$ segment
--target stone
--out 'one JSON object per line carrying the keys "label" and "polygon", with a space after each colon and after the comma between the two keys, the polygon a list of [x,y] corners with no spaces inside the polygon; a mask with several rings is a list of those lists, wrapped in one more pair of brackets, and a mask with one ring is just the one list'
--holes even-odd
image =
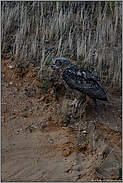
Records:
{"label": "stone", "polygon": [[71,151],[69,148],[64,148],[63,151],[63,156],[66,157],[70,155]]}

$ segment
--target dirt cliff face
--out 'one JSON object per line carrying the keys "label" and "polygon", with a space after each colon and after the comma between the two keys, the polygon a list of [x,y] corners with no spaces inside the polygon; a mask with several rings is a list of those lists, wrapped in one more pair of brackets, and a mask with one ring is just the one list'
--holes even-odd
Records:
{"label": "dirt cliff face", "polygon": [[1,65],[1,120],[2,146],[1,157],[2,163],[1,167],[2,171],[2,181],[26,181],[30,182],[35,181],[83,181],[106,180],[120,180],[119,168],[121,168],[122,149],[121,122],[121,90],[105,87],[109,101],[108,102],[102,101],[98,101],[98,114],[94,111],[91,102],[89,102],[84,112],[79,117],[75,116],[75,109],[68,104],[70,100],[62,95],[57,98],[51,86],[47,91],[47,94],[43,89],[38,86],[42,85],[36,80],[36,76],[34,72],[34,68],[30,66],[26,71],[21,70],[15,66],[11,59],[2,58]]}

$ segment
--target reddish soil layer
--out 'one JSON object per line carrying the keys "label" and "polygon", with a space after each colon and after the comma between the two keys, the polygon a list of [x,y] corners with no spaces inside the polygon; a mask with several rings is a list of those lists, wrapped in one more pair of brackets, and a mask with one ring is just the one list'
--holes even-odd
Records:
{"label": "reddish soil layer", "polygon": [[57,101],[54,92],[52,88],[49,88],[49,94],[45,94],[39,86],[40,85],[36,78],[34,71],[34,67],[27,68],[25,73],[20,69],[16,67],[14,63],[9,59],[4,58],[1,62],[1,88],[2,92],[1,101],[1,109],[2,152],[1,156],[2,164],[1,166],[2,170],[2,181],[8,182],[11,181],[22,181],[26,182],[39,181],[87,181],[108,180],[121,181],[118,168],[122,166],[121,162],[122,154],[121,118],[121,91],[111,88],[107,90],[108,102],[98,101],[98,114],[92,115],[92,105],[90,104],[87,109],[85,117],[83,119],[79,120],[74,124],[70,123],[67,127],[63,122],[64,115],[60,115],[60,107],[63,106],[64,99]]}

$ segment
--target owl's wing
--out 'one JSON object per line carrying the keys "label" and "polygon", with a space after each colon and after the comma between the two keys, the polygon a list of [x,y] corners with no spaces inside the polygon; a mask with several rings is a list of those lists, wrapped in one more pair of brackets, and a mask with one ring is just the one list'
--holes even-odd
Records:
{"label": "owl's wing", "polygon": [[83,74],[85,78],[96,80],[96,81],[100,81],[100,77],[98,76],[94,73],[86,69],[82,68],[80,70]]}
{"label": "owl's wing", "polygon": [[63,79],[65,83],[66,82],[67,85],[68,83],[68,86],[79,91],[83,92],[89,96],[94,99],[107,100],[106,94],[102,87],[99,84],[96,80],[92,79],[93,77],[87,77],[90,74],[90,76],[91,76],[91,73],[87,74],[89,73],[87,71],[85,74],[85,70],[80,72],[80,70],[78,70],[71,68],[73,69],[69,68],[67,68],[63,71],[62,76]]}
{"label": "owl's wing", "polygon": [[92,79],[98,81],[100,81],[100,77],[94,73],[90,71],[87,69],[74,65],[71,66],[67,68],[69,71],[70,72],[76,73],[78,75],[82,76],[86,79],[89,78],[87,79]]}

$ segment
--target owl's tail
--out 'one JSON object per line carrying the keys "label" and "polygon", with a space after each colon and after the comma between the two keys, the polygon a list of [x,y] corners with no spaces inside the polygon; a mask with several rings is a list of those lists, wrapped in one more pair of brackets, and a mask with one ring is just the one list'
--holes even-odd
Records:
{"label": "owl's tail", "polygon": [[92,102],[94,107],[96,111],[97,112],[98,112],[96,99],[92,99]]}

